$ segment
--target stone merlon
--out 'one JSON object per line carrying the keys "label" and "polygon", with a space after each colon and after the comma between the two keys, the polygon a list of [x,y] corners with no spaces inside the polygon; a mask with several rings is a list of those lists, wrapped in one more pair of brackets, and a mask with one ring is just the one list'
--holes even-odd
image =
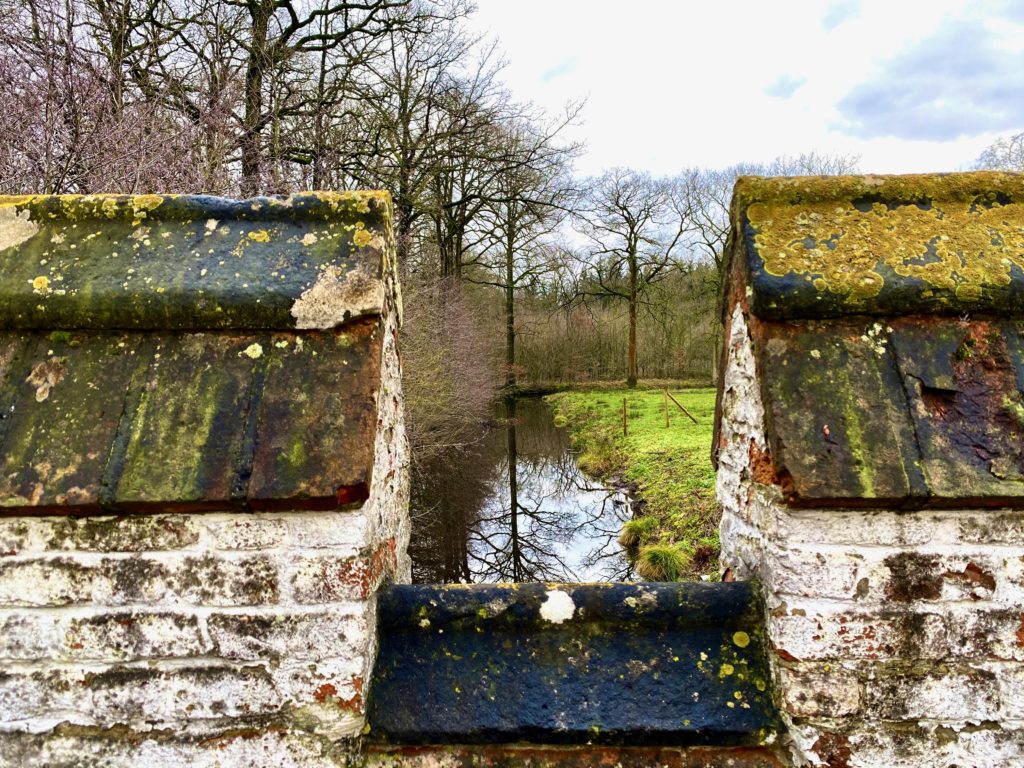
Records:
{"label": "stone merlon", "polygon": [[897,507],[1024,506],[1024,175],[983,172],[928,176],[864,177],[740,178],[733,201],[724,318],[730,324],[738,307],[748,323],[765,413],[767,451],[758,450],[755,463],[762,480],[781,487],[789,505]]}
{"label": "stone merlon", "polygon": [[400,317],[389,195],[381,192],[305,193],[240,201],[200,196],[0,196],[0,505],[12,513],[199,511],[210,509],[330,509],[365,501],[370,488],[385,324]]}

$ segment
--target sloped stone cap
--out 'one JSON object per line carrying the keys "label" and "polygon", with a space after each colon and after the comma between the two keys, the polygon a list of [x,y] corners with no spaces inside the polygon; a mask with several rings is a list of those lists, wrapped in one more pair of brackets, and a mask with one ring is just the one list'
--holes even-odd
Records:
{"label": "sloped stone cap", "polygon": [[265,329],[330,329],[358,316],[381,314],[384,300],[384,284],[393,268],[390,197],[384,192],[310,193],[239,200],[202,196],[147,195],[28,196],[0,197],[0,328],[160,330]]}
{"label": "sloped stone cap", "polygon": [[371,477],[383,330],[378,320],[367,318],[335,330],[300,333],[44,332],[0,332],[0,507],[17,514],[94,514],[111,511],[132,512],[225,510],[236,507],[256,509],[330,509],[367,499]]}
{"label": "sloped stone cap", "polygon": [[940,507],[1024,507],[1024,320],[956,320],[939,317],[906,317],[874,322],[859,320],[766,322],[755,328],[755,344],[773,473],[791,504],[805,506]]}
{"label": "sloped stone cap", "polygon": [[743,243],[738,253],[744,261],[752,312],[765,319],[823,318],[852,314],[880,315],[994,313],[1024,315],[1024,176],[1014,173],[978,172],[929,175],[766,178],[742,176],[736,184],[732,208],[733,236]]}
{"label": "sloped stone cap", "polygon": [[368,701],[369,739],[392,744],[462,744],[531,742],[545,744],[590,744],[753,745],[767,741],[776,725],[755,588],[749,583],[708,584],[562,584],[395,586],[381,591],[378,604],[381,644]]}
{"label": "sloped stone cap", "polygon": [[894,508],[1023,507],[1024,497],[1024,175],[982,172],[933,176],[741,179],[734,191],[730,270],[725,295],[726,321],[731,324],[739,308],[747,323],[764,411],[768,457],[751,448],[751,461],[759,482],[780,486],[790,505]]}
{"label": "sloped stone cap", "polygon": [[241,201],[185,196],[93,196],[0,198],[0,508],[15,514],[81,514],[175,510],[274,509],[331,509],[365,501],[371,483],[385,326],[398,311],[389,197],[383,193],[309,193]]}

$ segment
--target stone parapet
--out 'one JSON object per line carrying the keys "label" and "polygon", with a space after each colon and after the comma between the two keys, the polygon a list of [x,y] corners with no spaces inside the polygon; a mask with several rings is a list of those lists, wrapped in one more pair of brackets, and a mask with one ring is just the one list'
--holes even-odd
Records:
{"label": "stone parapet", "polygon": [[26,766],[347,766],[363,727],[366,692],[376,653],[376,593],[383,582],[409,579],[408,463],[398,353],[399,310],[388,197],[377,192],[236,201],[189,197],[0,198],[0,449],[0,764]]}
{"label": "stone parapet", "polygon": [[[1023,219],[1019,175],[955,174],[943,177],[741,180],[734,199],[729,281],[724,305],[726,328],[716,439],[723,566],[734,579],[758,578],[766,605],[766,635],[789,750],[796,766],[973,768],[1024,765],[1024,542],[1024,422],[1016,418],[1024,395],[1019,250],[998,232],[1014,233]],[[988,226],[984,244],[975,235]]]}

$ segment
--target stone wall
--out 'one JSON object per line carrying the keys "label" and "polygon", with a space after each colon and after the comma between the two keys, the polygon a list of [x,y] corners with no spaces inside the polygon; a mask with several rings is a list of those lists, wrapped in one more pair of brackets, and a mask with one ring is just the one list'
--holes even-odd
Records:
{"label": "stone wall", "polygon": [[[722,562],[735,578],[758,578],[767,604],[767,629],[773,673],[795,765],[949,768],[1024,765],[1024,512],[1017,510],[946,509],[917,511],[790,508],[766,459],[765,420],[754,354],[743,308],[737,303],[728,319],[718,452],[718,495],[722,505]],[[781,370],[765,370],[762,375],[785,375]]]}
{"label": "stone wall", "polygon": [[[399,308],[391,263],[383,279],[387,298],[369,334],[372,340],[333,362],[339,367],[365,364],[367,403],[341,403],[362,395],[354,390],[323,393],[309,402],[356,408],[370,420],[364,432],[354,430],[349,445],[365,453],[372,468],[366,501],[351,503],[339,496],[336,508],[252,512],[240,507],[182,511],[190,504],[172,498],[166,506],[179,511],[144,514],[46,516],[22,508],[0,519],[0,764],[28,768],[210,766],[348,766],[363,728],[366,694],[376,650],[376,593],[382,582],[409,580],[408,449],[405,433],[398,344]],[[301,334],[279,334],[279,347],[302,346]],[[327,486],[333,477],[309,476]],[[0,360],[1,383],[9,360]],[[306,399],[308,384],[295,397]]]}

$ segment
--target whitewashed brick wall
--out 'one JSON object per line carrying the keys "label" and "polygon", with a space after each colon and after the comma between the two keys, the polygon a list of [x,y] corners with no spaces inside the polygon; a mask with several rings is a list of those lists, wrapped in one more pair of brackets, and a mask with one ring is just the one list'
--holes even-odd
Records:
{"label": "whitewashed brick wall", "polygon": [[1024,766],[1024,512],[1003,510],[896,511],[796,510],[786,508],[776,487],[756,482],[756,457],[765,450],[764,419],[749,338],[741,308],[737,307],[729,325],[717,491],[723,505],[721,562],[739,578],[759,578],[765,599],[773,670],[794,764],[886,768],[986,768]]}

